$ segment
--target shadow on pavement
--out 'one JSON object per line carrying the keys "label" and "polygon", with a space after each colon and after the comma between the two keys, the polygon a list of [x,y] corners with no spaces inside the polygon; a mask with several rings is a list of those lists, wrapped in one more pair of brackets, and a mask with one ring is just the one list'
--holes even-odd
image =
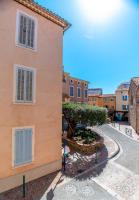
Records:
{"label": "shadow on pavement", "polygon": [[[87,155],[77,152],[76,152],[72,149],[70,149],[70,154],[66,161],[66,169],[64,173],[65,176],[67,177],[74,178],[80,180],[82,180],[89,179],[89,178],[97,176],[103,172],[103,170],[107,164],[108,154],[108,152],[106,147],[105,145],[97,152],[97,156],[96,154],[91,155]],[[86,173],[82,173],[85,172],[87,170],[92,168],[96,166],[96,164],[99,164],[104,161],[106,161],[95,169],[89,171],[91,172]],[[81,173],[86,174],[80,176]]]}
{"label": "shadow on pavement", "polygon": [[[26,197],[24,198],[22,198],[23,194],[23,190],[22,186],[15,188],[6,192],[0,194],[0,200],[40,200],[43,195],[53,181],[57,175],[58,172],[54,172],[54,173],[48,175],[35,180],[30,182],[26,184]],[[51,190],[50,191],[48,195],[48,200],[54,199],[53,198],[53,194]],[[22,177],[21,178],[22,180]]]}

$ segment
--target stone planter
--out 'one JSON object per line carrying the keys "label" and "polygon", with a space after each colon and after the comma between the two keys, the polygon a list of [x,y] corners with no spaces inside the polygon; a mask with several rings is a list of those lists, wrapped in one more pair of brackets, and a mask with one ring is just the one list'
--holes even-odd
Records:
{"label": "stone planter", "polygon": [[90,144],[82,144],[77,141],[73,140],[74,139],[69,139],[64,137],[63,139],[67,141],[69,146],[70,146],[77,151],[81,152],[82,153],[88,154],[92,154],[96,152],[96,149],[102,148],[104,144],[104,139],[98,135],[96,134],[97,135],[97,139],[94,143]]}

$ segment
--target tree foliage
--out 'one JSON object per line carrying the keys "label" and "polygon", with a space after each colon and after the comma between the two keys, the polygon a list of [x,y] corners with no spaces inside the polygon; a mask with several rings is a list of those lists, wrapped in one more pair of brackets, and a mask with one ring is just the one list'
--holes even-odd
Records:
{"label": "tree foliage", "polygon": [[90,126],[98,125],[102,125],[102,124],[106,123],[107,117],[107,109],[105,108],[97,107],[85,104],[79,104],[68,102],[64,103],[63,104],[63,111],[64,117],[68,122],[70,126],[69,129],[71,129],[69,134],[72,138],[72,133],[70,132],[74,132],[75,128],[78,123],[84,124]]}

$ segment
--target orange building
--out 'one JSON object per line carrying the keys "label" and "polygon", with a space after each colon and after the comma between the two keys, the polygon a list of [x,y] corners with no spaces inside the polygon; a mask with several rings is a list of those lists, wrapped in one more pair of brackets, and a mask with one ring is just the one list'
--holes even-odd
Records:
{"label": "orange building", "polygon": [[94,106],[103,107],[103,100],[102,95],[93,94],[89,94],[88,97],[88,104]]}
{"label": "orange building", "polygon": [[92,94],[88,95],[88,104],[91,105],[101,107],[105,107],[109,110],[111,110],[115,111],[116,109],[116,96],[113,94],[109,94],[99,95]]}
{"label": "orange building", "polygon": [[64,72],[63,77],[63,101],[69,101],[77,103],[88,103],[88,83],[90,82],[83,80],[73,77],[71,77],[69,73]]}
{"label": "orange building", "polygon": [[0,45],[1,49],[0,54],[0,122],[0,193],[9,189],[13,188],[22,184],[22,176],[25,175],[27,182],[55,171],[61,169],[61,150],[62,114],[61,116],[62,104],[61,98],[62,90],[62,66],[63,32],[66,31],[69,26],[68,22],[44,8],[40,6],[32,0],[0,0]]}

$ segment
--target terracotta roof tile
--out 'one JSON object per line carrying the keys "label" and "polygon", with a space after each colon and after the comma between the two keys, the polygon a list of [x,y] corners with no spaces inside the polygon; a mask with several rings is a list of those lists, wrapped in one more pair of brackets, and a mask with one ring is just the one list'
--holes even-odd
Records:
{"label": "terracotta roof tile", "polygon": [[67,21],[56,14],[48,9],[47,9],[44,7],[43,7],[37,3],[33,0],[13,0],[23,5],[33,11],[39,14],[53,22],[62,27],[64,30],[65,31],[72,25]]}

